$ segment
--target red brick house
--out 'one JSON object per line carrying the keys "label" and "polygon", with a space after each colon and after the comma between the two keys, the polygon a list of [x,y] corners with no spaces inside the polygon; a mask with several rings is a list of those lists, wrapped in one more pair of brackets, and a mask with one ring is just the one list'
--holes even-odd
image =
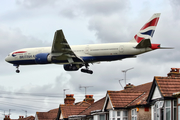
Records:
{"label": "red brick house", "polygon": [[10,116],[8,115],[6,115],[4,119],[5,120],[35,120],[35,117],[33,116],[29,116],[24,118],[24,116],[19,116],[19,119],[10,119]]}
{"label": "red brick house", "polygon": [[[150,106],[146,101],[146,99],[148,96],[150,88],[152,83],[151,82],[149,83],[144,84],[137,86],[135,86],[131,84],[126,85],[125,89],[120,91],[107,91],[106,98],[102,111],[106,113],[104,116],[101,113],[100,119],[101,117],[108,118],[103,120],[136,120],[140,118],[147,119],[145,120],[150,120],[151,115]],[[107,115],[106,111],[107,112],[109,113]],[[98,120],[97,118],[96,120]],[[98,116],[98,113],[97,114]]]}
{"label": "red brick house", "polygon": [[103,98],[99,100],[94,103],[94,98],[93,100],[92,95],[86,95],[86,98],[81,102],[75,104],[74,101],[73,95],[66,95],[65,103],[64,105],[60,105],[58,114],[57,119],[58,120],[109,120],[121,120],[119,119],[128,120],[135,120],[138,118],[143,118],[148,120],[149,119],[150,120],[151,116],[150,104],[147,103],[146,100],[148,96],[150,88],[152,83],[150,83],[152,82],[137,86],[130,84],[128,84],[123,91],[107,91],[106,97]]}
{"label": "red brick house", "polygon": [[[175,120],[180,119],[180,68],[172,68],[170,72],[167,77],[161,77],[155,76],[153,82],[148,83],[135,86],[131,84],[127,84],[123,90],[119,91],[107,91],[106,96],[103,98],[95,102],[92,95],[86,95],[84,100],[81,102],[75,103],[75,98],[72,97],[75,95],[66,95],[64,102],[66,104],[61,104],[57,112],[56,120]],[[52,120],[55,118],[51,119]]]}
{"label": "red brick house", "polygon": [[62,120],[71,119],[77,119],[86,118],[90,118],[91,120],[92,116],[87,116],[90,115],[90,111],[96,109],[96,108],[99,109],[99,105],[97,104],[101,103],[102,104],[100,109],[102,109],[103,101],[98,101],[94,103],[93,95],[86,95],[84,100],[81,102],[75,103],[75,98],[72,97],[75,95],[71,94],[70,95],[66,95],[66,99],[65,97],[64,102],[66,104],[61,104],[59,107],[58,116],[57,114],[57,119],[64,119]]}
{"label": "red brick house", "polygon": [[180,88],[180,69],[178,68],[171,68],[170,74],[169,72],[167,76],[168,77],[161,77],[155,76],[153,81],[149,95],[147,99],[147,102],[151,103],[151,116],[152,120],[175,120],[180,119],[180,100],[179,96]]}
{"label": "red brick house", "polygon": [[36,120],[56,120],[58,111],[60,109],[57,108],[55,109],[53,109],[47,112],[36,112],[35,119]]}

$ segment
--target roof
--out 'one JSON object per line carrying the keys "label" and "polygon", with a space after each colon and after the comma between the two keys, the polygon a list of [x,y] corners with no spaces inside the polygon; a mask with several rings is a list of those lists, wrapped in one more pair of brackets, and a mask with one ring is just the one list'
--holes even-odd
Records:
{"label": "roof", "polygon": [[104,96],[102,99],[101,97],[101,99],[97,101],[93,104],[80,113],[79,115],[90,115],[91,111],[98,110],[102,110],[104,104],[105,98]]}
{"label": "roof", "polygon": [[111,101],[113,107],[116,108],[121,108],[128,107],[136,105],[145,105],[147,104],[146,100],[150,90],[152,83],[153,82],[151,82],[137,86],[134,86],[134,87],[119,91],[107,91],[107,95],[108,94]]}
{"label": "roof", "polygon": [[35,117],[33,116],[29,116],[25,118],[15,119],[10,119],[13,120],[35,120]]}
{"label": "roof", "polygon": [[68,118],[68,117],[73,115],[77,115],[88,107],[89,106],[85,106],[73,105],[60,105],[62,116],[63,114],[63,118]]}
{"label": "roof", "polygon": [[57,109],[53,109],[47,112],[36,112],[36,114],[38,118],[38,120],[55,120],[57,117],[57,115],[59,108],[55,108]]}
{"label": "roof", "polygon": [[180,91],[180,77],[154,77],[155,80],[158,86],[160,91],[164,98],[165,97],[172,97],[173,93],[178,92]]}
{"label": "roof", "polygon": [[87,107],[91,105],[89,102],[85,101],[83,101],[75,103],[75,105],[82,106],[86,106]]}
{"label": "roof", "polygon": [[33,116],[29,116],[27,117],[20,120],[35,120],[35,117]]}

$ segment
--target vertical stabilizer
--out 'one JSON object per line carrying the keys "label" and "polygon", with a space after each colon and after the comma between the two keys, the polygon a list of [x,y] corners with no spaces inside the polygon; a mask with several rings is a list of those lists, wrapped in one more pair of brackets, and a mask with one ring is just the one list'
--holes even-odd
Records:
{"label": "vertical stabilizer", "polygon": [[144,39],[150,39],[151,41],[151,37],[152,38],[156,28],[159,18],[161,13],[155,13],[147,22],[134,37],[131,41],[131,42],[135,42],[139,43]]}

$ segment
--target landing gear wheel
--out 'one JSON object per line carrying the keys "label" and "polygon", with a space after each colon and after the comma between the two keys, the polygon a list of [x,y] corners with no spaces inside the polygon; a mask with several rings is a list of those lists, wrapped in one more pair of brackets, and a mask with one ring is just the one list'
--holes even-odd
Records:
{"label": "landing gear wheel", "polygon": [[81,73],[82,72],[90,74],[93,74],[93,71],[91,70],[85,69],[81,69]]}
{"label": "landing gear wheel", "polygon": [[20,71],[21,70],[16,70],[16,73],[19,73]]}
{"label": "landing gear wheel", "polygon": [[85,67],[87,67],[85,69],[81,69],[81,73],[82,72],[90,74],[93,74],[93,71],[91,70],[89,70],[88,66],[90,65],[87,63],[85,63]]}
{"label": "landing gear wheel", "polygon": [[19,67],[19,65],[14,64],[15,67],[16,65],[17,71],[16,69],[16,73],[19,73],[20,72]]}

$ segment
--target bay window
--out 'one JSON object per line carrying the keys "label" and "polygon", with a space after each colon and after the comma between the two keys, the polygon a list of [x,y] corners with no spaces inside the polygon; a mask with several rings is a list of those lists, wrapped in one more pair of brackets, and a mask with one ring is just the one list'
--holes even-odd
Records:
{"label": "bay window", "polygon": [[126,110],[121,110],[115,111],[111,110],[109,113],[111,114],[109,116],[110,120],[128,120],[128,111]]}

